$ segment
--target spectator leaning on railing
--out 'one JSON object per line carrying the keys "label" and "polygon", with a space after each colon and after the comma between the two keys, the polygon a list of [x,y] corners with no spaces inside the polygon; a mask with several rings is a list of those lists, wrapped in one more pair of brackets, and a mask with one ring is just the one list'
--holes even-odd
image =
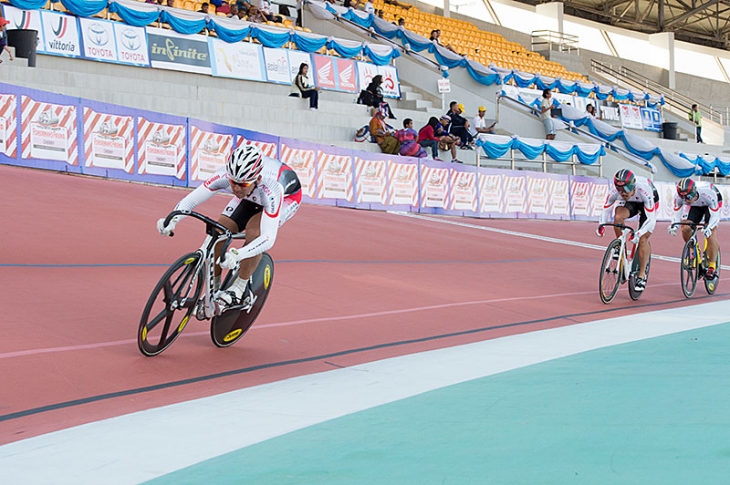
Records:
{"label": "spectator leaning on railing", "polygon": [[696,143],[704,143],[701,136],[702,126],[702,115],[699,110],[697,104],[693,104],[689,113],[689,120],[695,124],[696,128]]}
{"label": "spectator leaning on railing", "polygon": [[545,131],[547,140],[555,140],[555,130],[554,123],[551,117],[551,111],[553,104],[551,91],[548,89],[544,89],[542,95],[543,99],[542,100],[540,110],[542,121]]}

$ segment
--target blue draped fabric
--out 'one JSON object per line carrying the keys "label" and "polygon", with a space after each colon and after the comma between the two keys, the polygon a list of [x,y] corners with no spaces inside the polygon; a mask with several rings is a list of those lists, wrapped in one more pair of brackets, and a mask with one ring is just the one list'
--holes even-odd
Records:
{"label": "blue draped fabric", "polygon": [[[478,72],[473,66],[471,62],[467,62],[465,67],[473,79],[482,84],[487,85],[497,84],[501,84],[501,81],[497,73],[492,72],[491,74],[483,73]],[[443,77],[448,77],[448,72],[449,71],[445,70],[441,72]]]}
{"label": "blue draped fabric", "polygon": [[250,25],[246,25],[240,28],[234,29],[224,25],[212,16],[207,25],[210,30],[214,30],[219,39],[229,43],[239,42],[246,38],[250,35],[252,28]]}
{"label": "blue draped fabric", "polygon": [[288,31],[275,32],[277,31],[266,30],[262,28],[253,28],[251,34],[253,38],[258,40],[263,45],[270,48],[279,48],[291,40],[291,33]]}
{"label": "blue draped fabric", "polygon": [[41,9],[47,3],[46,0],[10,0],[10,4],[15,7],[26,10],[34,10]]}
{"label": "blue draped fabric", "polygon": [[719,158],[715,158],[711,160],[707,160],[704,156],[690,155],[684,153],[680,153],[679,156],[689,162],[698,166],[702,175],[708,175],[712,173],[713,169],[717,168],[718,171],[721,175],[726,176],[730,173],[730,162],[723,161]]}
{"label": "blue draped fabric", "polygon": [[372,49],[368,44],[364,48],[364,53],[371,59],[374,64],[379,65],[386,65],[390,64],[391,60],[400,56],[400,52],[396,49],[392,49],[389,55],[383,55],[379,54]]}
{"label": "blue draped fabric", "polygon": [[170,14],[167,10],[163,10],[160,15],[160,20],[164,23],[169,24],[176,32],[184,34],[195,34],[201,32],[206,26],[206,18],[194,19],[189,19],[183,18]]}
{"label": "blue draped fabric", "polygon": [[61,2],[68,11],[73,14],[80,17],[90,17],[98,13],[107,8],[108,0],[61,0]]}
{"label": "blue draped fabric", "polygon": [[292,40],[297,48],[299,50],[310,53],[316,52],[318,51],[327,45],[327,37],[315,38],[309,36],[301,35],[297,32],[292,36]]}
{"label": "blue draped fabric", "polygon": [[520,151],[527,158],[533,160],[539,157],[544,153],[553,160],[559,162],[569,162],[574,154],[581,163],[589,165],[596,163],[606,152],[604,146],[591,147],[591,150],[584,151],[579,144],[573,145],[566,149],[561,149],[557,146],[547,143],[542,140],[522,140],[518,138],[512,138],[508,140],[500,141],[504,138],[498,136],[497,139],[491,139],[487,140],[481,137],[477,139],[476,143],[484,152],[488,158],[494,159],[503,158],[511,149]]}
{"label": "blue draped fabric", "polygon": [[533,160],[537,158],[542,155],[545,150],[545,146],[541,141],[539,145],[530,145],[519,139],[515,138],[512,144],[512,148],[521,152],[527,159]]}
{"label": "blue draped fabric", "polygon": [[582,84],[576,83],[576,90],[575,92],[578,96],[583,97],[587,97],[592,93],[595,91],[595,86],[593,86],[589,87],[585,86],[580,85]]}
{"label": "blue draped fabric", "polygon": [[572,156],[576,151],[581,152],[578,146],[574,146],[566,151],[561,151],[555,146],[545,142],[544,146],[544,150],[549,157],[559,162],[566,162],[571,160]]}
{"label": "blue draped fabric", "polygon": [[541,90],[548,89],[552,90],[553,89],[557,86],[558,82],[557,80],[553,80],[553,81],[549,83],[544,79],[540,76],[536,76],[534,80],[536,88]]}
{"label": "blue draped fabric", "polygon": [[590,165],[594,164],[599,160],[601,156],[605,156],[606,152],[605,147],[601,146],[599,150],[592,154],[580,150],[580,147],[576,146],[574,149],[574,153],[581,164]]}
{"label": "blue draped fabric", "polygon": [[502,157],[509,152],[512,146],[514,140],[512,138],[508,143],[501,144],[490,142],[485,141],[481,139],[477,139],[476,145],[483,149],[488,158],[496,159]]}
{"label": "blue draped fabric", "polygon": [[109,5],[109,12],[117,14],[124,22],[132,26],[141,27],[151,24],[158,21],[160,16],[160,11],[155,9],[149,11],[130,8],[123,4],[116,2],[111,2]]}
{"label": "blue draped fabric", "polygon": [[352,58],[360,55],[363,49],[362,45],[354,46],[346,46],[334,40],[327,42],[327,48],[333,50],[343,57],[348,58]]}
{"label": "blue draped fabric", "polygon": [[433,43],[426,38],[412,32],[405,30],[401,32],[399,37],[405,45],[407,43],[411,50],[418,52],[429,49],[430,45],[431,47]]}
{"label": "blue draped fabric", "polygon": [[557,79],[556,82],[557,87],[560,93],[565,94],[574,94],[576,91],[577,82],[565,80]]}
{"label": "blue draped fabric", "polygon": [[373,23],[373,14],[367,14],[366,16],[361,13],[360,15],[350,8],[342,17],[362,27],[367,28],[371,27]]}

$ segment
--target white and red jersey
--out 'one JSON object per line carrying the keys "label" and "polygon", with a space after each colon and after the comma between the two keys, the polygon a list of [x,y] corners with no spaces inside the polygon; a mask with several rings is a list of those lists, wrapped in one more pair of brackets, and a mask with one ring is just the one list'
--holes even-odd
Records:
{"label": "white and red jersey", "polygon": [[615,186],[611,183],[611,189],[608,195],[602,212],[600,216],[600,224],[606,223],[611,215],[613,206],[619,207],[632,203],[643,204],[643,210],[646,216],[646,220],[636,233],[637,236],[652,232],[656,224],[657,211],[659,203],[658,198],[658,194],[651,180],[640,176],[635,176],[636,181],[634,194],[627,200],[623,200]]}
{"label": "white and red jersey", "polygon": [[717,188],[712,183],[708,186],[697,186],[698,197],[695,201],[690,203],[678,195],[674,196],[673,213],[672,223],[680,222],[682,215],[682,210],[683,206],[696,207],[708,207],[710,215],[708,225],[709,229],[714,229],[719,223],[721,215],[722,203],[722,198]]}
{"label": "white and red jersey", "polygon": [[[278,160],[263,156],[263,166],[260,179],[251,193],[243,199],[234,197],[225,209],[231,211],[244,199],[263,207],[259,237],[251,241],[247,241],[246,245],[238,251],[242,260],[258,255],[271,248],[275,241],[278,229],[295,211],[296,207],[288,213],[286,209],[290,205],[285,203],[285,197],[298,189],[298,179],[293,177],[296,187],[291,187],[292,183],[287,183],[287,187],[282,186],[282,181],[291,181],[292,177],[281,177],[283,173],[292,169]],[[202,184],[181,200],[174,210],[192,210],[197,206],[211,198],[216,192],[221,191],[233,194],[225,166],[223,166]]]}

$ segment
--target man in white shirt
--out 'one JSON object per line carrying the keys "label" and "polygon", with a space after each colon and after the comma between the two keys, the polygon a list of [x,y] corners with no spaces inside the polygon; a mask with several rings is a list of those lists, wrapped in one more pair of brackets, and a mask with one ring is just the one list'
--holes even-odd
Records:
{"label": "man in white shirt", "polygon": [[485,106],[478,106],[478,113],[473,119],[473,121],[469,128],[470,133],[473,137],[477,137],[480,134],[493,134],[496,121],[492,120],[488,120],[485,118],[486,110]]}
{"label": "man in white shirt", "polygon": [[365,4],[363,8],[364,11],[369,14],[374,14],[375,12],[374,6],[371,0],[368,0]]}

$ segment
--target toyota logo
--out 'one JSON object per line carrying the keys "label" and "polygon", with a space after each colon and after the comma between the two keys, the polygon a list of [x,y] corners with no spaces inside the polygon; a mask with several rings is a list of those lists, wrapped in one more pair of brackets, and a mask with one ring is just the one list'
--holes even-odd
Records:
{"label": "toyota logo", "polygon": [[137,32],[133,29],[127,28],[122,31],[121,38],[122,43],[127,49],[132,50],[138,50],[141,46],[141,41]]}
{"label": "toyota logo", "polygon": [[88,30],[89,38],[93,44],[101,47],[106,45],[109,41],[109,37],[107,32],[102,25],[98,23],[94,23],[89,26]]}

